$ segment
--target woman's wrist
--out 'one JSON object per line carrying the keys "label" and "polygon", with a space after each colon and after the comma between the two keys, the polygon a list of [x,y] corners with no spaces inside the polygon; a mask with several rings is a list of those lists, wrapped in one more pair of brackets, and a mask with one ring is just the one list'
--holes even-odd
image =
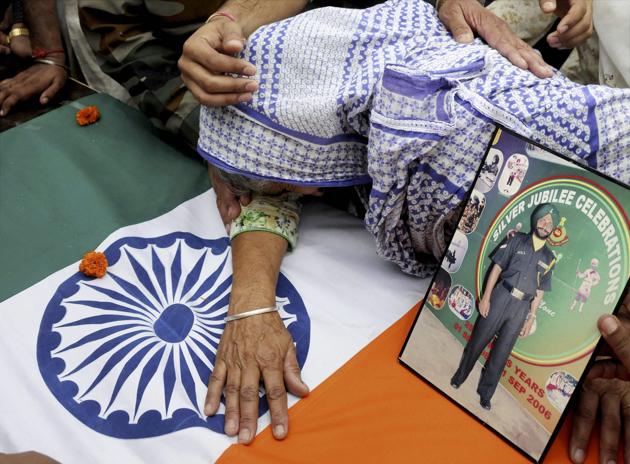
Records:
{"label": "woman's wrist", "polygon": [[245,294],[241,296],[232,292],[232,298],[231,298],[228,310],[228,315],[233,315],[249,311],[253,309],[265,307],[271,307],[275,305],[275,295],[271,294],[274,292],[266,292],[270,295],[264,295],[259,291],[254,291],[250,292],[244,292]]}

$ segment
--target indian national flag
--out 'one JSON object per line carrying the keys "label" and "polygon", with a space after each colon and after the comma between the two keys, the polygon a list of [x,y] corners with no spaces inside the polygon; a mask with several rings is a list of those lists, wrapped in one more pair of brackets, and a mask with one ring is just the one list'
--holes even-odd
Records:
{"label": "indian national flag", "polygon": [[[340,462],[522,462],[524,458],[397,363],[398,354],[428,282],[408,277],[376,256],[372,240],[359,220],[323,205],[311,204],[304,208],[298,248],[284,259],[276,292],[280,313],[294,339],[304,379],[313,391],[307,399],[290,398],[290,434],[283,442],[275,442],[268,428],[269,416],[262,390],[258,436],[252,446],[238,445],[223,433],[224,409],[210,419],[202,413],[206,387],[224,324],[231,286],[230,248],[203,165],[162,142],[141,114],[108,97],[97,95],[75,102],[0,135],[0,263],[4,266],[0,283],[0,453],[36,450],[64,463],[221,462],[305,463]],[[84,252],[94,249],[105,253],[111,266],[103,279],[91,279],[78,272],[78,263]],[[74,112],[93,103],[101,109],[101,121],[81,128],[74,121]],[[566,461],[566,429],[547,459]]]}

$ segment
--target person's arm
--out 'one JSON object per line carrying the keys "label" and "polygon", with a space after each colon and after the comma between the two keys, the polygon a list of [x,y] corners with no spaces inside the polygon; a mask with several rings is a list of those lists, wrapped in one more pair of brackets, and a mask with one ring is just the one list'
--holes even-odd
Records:
{"label": "person's arm", "polygon": [[[552,69],[544,61],[538,52],[518,37],[510,28],[506,22],[484,7],[476,0],[439,0],[437,5],[440,18],[458,42],[465,43],[472,42],[475,32],[492,47],[505,57],[514,65],[523,69],[528,69],[538,77],[544,78],[553,76]],[[555,31],[548,35],[547,40],[550,46],[557,48],[571,48],[584,41],[591,36],[593,31],[592,12],[592,0],[539,0],[541,10],[545,13],[552,13],[562,18]]]}
{"label": "person's arm", "polygon": [[576,464],[584,462],[592,431],[599,419],[601,429],[600,438],[600,463],[616,462],[619,443],[623,446],[627,463],[630,454],[630,300],[630,294],[625,299],[617,316],[605,315],[599,318],[598,327],[614,357],[612,361],[598,362],[592,366],[582,387],[573,422],[569,447],[571,459]]}
{"label": "person's arm", "polygon": [[461,43],[471,43],[476,32],[490,47],[494,48],[514,65],[523,69],[528,69],[537,76],[543,78],[551,77],[553,73],[551,67],[546,64],[540,55],[532,47],[516,36],[505,21],[484,7],[476,0],[439,0],[437,6],[440,19],[451,32],[456,40]]}
{"label": "person's arm", "polygon": [[[239,443],[251,443],[256,434],[258,415],[258,388],[262,376],[270,409],[273,436],[277,439],[285,438],[288,431],[288,416],[286,388],[296,396],[307,396],[309,389],[300,378],[300,371],[292,338],[277,312],[273,312],[233,321],[227,323],[219,344],[214,369],[209,382],[204,412],[208,415],[214,415],[218,410],[222,392],[225,392],[225,433],[231,436],[238,434]],[[276,302],[275,290],[282,258],[287,248],[287,241],[278,235],[267,232],[258,231],[239,234],[232,242],[233,282],[228,315],[237,314],[258,308],[274,306]]]}
{"label": "person's arm", "polygon": [[232,14],[242,26],[243,34],[247,37],[261,26],[293,16],[297,14],[303,10],[307,4],[309,0],[283,0],[281,3],[274,0],[227,0],[220,9],[220,11]]}
{"label": "person's arm", "polygon": [[41,54],[40,58],[51,62],[47,64],[34,62],[30,67],[11,78],[0,82],[0,116],[5,116],[17,102],[28,100],[31,96],[39,95],[39,103],[43,105],[48,103],[64,85],[67,77],[67,72],[65,68],[65,57],[58,20],[55,0],[25,0],[25,12],[30,31],[33,54],[37,56],[39,50]]}
{"label": "person's arm", "polygon": [[555,31],[547,36],[547,41],[551,47],[558,48],[572,48],[588,39],[593,34],[593,19],[592,0],[539,0],[541,10],[545,13],[552,13],[562,18]]}
{"label": "person's arm", "polygon": [[[292,16],[300,12],[307,5],[307,0],[229,0],[218,10],[227,16],[214,16],[185,42],[182,55],[178,63],[184,83],[201,104],[208,106],[223,106],[248,101],[258,88],[257,82],[247,78],[256,74],[256,69],[250,63],[232,56],[241,51],[247,37],[260,26]],[[225,74],[233,74],[247,77],[233,77]]]}
{"label": "person's arm", "polygon": [[490,308],[490,301],[492,293],[500,276],[502,269],[499,265],[495,263],[488,278],[488,280],[481,300],[479,306],[480,315],[485,318],[489,314]]}

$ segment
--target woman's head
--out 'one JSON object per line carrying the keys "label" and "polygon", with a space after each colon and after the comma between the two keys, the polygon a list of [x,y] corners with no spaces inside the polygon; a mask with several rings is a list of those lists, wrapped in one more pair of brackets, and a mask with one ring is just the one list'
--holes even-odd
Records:
{"label": "woman's head", "polygon": [[236,173],[231,173],[220,169],[215,166],[209,164],[208,167],[210,175],[215,177],[219,181],[225,183],[230,189],[234,195],[239,196],[246,195],[250,193],[260,193],[273,195],[280,194],[284,192],[291,192],[306,195],[312,195],[319,196],[323,193],[322,189],[317,187],[303,186],[288,183],[259,179]]}

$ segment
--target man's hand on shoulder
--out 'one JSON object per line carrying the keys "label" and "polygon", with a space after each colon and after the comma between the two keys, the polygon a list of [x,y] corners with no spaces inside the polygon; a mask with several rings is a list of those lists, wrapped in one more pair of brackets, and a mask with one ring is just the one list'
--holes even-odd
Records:
{"label": "man's hand on shoulder", "polygon": [[552,70],[535,50],[516,36],[507,23],[490,11],[485,8],[475,0],[442,0],[438,5],[439,17],[451,32],[456,40],[461,43],[468,43],[472,41],[475,33],[513,64],[522,69],[528,69],[537,76],[543,78],[551,77],[553,74]]}
{"label": "man's hand on shoulder", "polygon": [[[242,28],[239,23],[227,17],[221,16],[216,16],[200,28],[184,43],[183,53],[178,62],[184,83],[197,99],[204,105],[214,107],[234,104],[251,100],[253,92],[258,91],[258,82],[248,78],[256,74],[256,69],[251,64],[244,60],[232,56],[241,51],[245,42],[245,38]],[[242,77],[232,77],[236,75]]]}

